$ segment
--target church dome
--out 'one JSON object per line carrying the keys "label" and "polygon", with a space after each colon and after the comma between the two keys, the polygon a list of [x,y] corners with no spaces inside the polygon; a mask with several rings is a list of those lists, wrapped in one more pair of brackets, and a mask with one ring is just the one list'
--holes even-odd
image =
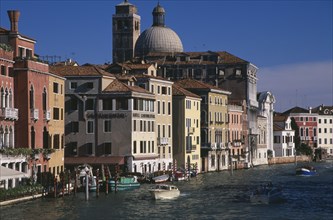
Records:
{"label": "church dome", "polygon": [[165,26],[164,20],[165,12],[164,8],[158,4],[154,9],[152,13],[153,15],[153,25],[149,28],[144,31],[139,37],[136,42],[135,49],[135,56],[142,57],[146,55],[150,52],[168,52],[172,53],[179,52],[183,52],[183,46],[181,41],[178,35],[171,29]]}

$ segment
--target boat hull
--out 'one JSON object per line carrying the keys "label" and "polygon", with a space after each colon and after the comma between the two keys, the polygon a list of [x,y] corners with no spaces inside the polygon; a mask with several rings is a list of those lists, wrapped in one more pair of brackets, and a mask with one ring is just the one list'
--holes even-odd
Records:
{"label": "boat hull", "polygon": [[177,187],[168,185],[162,185],[158,186],[154,187],[156,188],[151,188],[149,191],[153,199],[157,200],[168,199],[173,199],[177,198],[180,194],[180,192]]}
{"label": "boat hull", "polygon": [[305,168],[297,168],[296,171],[296,175],[305,176],[311,176],[316,175],[316,171],[314,170],[309,169]]}

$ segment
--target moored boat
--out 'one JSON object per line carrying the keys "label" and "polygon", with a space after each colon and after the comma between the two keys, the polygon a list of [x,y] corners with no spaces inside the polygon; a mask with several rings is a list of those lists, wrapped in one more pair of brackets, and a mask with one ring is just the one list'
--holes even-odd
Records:
{"label": "moored boat", "polygon": [[169,174],[164,174],[162,175],[156,176],[152,178],[152,181],[155,183],[160,183],[165,182],[169,180]]}
{"label": "moored boat", "polygon": [[149,191],[152,197],[157,200],[162,199],[172,199],[176,198],[180,195],[180,191],[179,190],[176,186],[172,185],[162,184],[158,184],[149,189]]}
{"label": "moored boat", "polygon": [[111,179],[109,182],[109,183],[111,190],[115,191],[119,191],[135,189],[140,187],[140,183],[138,181],[136,176],[130,176],[126,177],[118,177],[116,182],[115,179]]}
{"label": "moored boat", "polygon": [[312,176],[316,174],[316,169],[314,167],[310,166],[303,166],[301,167],[297,167],[296,170],[296,175],[307,176]]}

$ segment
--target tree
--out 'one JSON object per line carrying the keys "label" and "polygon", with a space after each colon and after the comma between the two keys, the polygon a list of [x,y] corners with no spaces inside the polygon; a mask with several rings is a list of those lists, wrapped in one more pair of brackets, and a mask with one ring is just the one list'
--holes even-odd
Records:
{"label": "tree", "polygon": [[296,122],[294,118],[295,117],[291,117],[291,127],[295,132],[294,140],[295,144],[296,151],[300,146],[300,140],[299,131],[299,127]]}

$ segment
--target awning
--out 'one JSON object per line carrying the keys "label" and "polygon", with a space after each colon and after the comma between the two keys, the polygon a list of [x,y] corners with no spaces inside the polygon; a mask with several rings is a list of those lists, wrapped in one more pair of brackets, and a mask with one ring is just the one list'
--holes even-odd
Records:
{"label": "awning", "polygon": [[124,157],[118,156],[107,156],[105,157],[65,157],[64,161],[65,165],[73,165],[88,164],[92,165],[110,164],[116,164],[123,165],[124,163]]}
{"label": "awning", "polygon": [[3,166],[0,166],[0,180],[11,179],[18,178],[22,178],[30,176],[26,173],[21,172],[13,169],[7,168]]}

